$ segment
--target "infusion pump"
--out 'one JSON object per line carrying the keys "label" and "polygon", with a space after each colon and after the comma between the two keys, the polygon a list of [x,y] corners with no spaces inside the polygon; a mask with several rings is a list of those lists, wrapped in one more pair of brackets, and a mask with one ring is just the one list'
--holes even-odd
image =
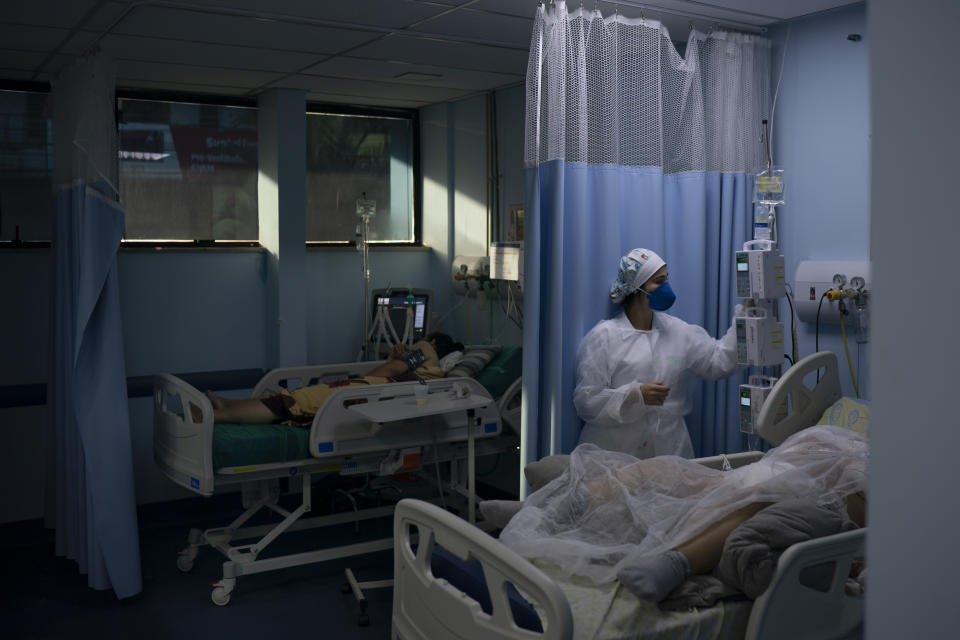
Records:
{"label": "infusion pump", "polygon": [[736,252],[736,286],[738,298],[775,299],[782,297],[785,293],[785,277],[784,256],[775,248],[775,243],[769,240],[754,240],[744,243],[744,249]]}

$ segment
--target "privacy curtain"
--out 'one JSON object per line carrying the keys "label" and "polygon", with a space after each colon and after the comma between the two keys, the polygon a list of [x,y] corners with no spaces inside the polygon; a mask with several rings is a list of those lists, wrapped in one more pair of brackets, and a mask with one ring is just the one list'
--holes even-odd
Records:
{"label": "privacy curtain", "polygon": [[[719,31],[707,34],[692,30],[681,57],[665,28],[657,21],[608,16],[581,8],[569,12],[563,1],[541,4],[535,21],[526,79],[525,160],[526,174],[524,385],[522,463],[575,448],[581,425],[573,406],[577,345],[593,324],[618,312],[607,296],[621,255],[636,247],[650,248],[664,256],[678,301],[669,312],[720,337],[730,325],[735,301],[733,258],[752,228],[752,176],[762,165],[761,122],[768,117],[770,42],[756,36]],[[734,398],[739,378],[704,384],[687,419],[697,455],[740,450],[743,445]]]}
{"label": "privacy curtain", "polygon": [[56,201],[53,250],[54,276],[51,323],[51,359],[48,390],[46,524],[56,530],[56,553],[76,561],[92,589],[113,589],[120,599],[140,593],[142,587],[116,256],[123,233],[124,215],[117,202],[114,70],[111,61],[98,56],[80,60],[65,71],[52,88]]}

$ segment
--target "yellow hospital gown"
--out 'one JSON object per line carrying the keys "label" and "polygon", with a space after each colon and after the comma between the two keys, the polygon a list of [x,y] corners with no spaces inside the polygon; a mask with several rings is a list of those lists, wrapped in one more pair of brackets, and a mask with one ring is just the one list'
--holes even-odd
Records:
{"label": "yellow hospital gown", "polygon": [[[365,386],[395,382],[391,378],[376,376],[365,376],[328,384],[324,383],[300,388],[291,391],[281,390],[281,395],[293,398],[293,404],[288,406],[290,413],[294,416],[303,418],[312,417],[335,390],[345,386]],[[436,366],[421,366],[415,370],[415,374],[424,380],[437,379],[445,376],[444,370]]]}

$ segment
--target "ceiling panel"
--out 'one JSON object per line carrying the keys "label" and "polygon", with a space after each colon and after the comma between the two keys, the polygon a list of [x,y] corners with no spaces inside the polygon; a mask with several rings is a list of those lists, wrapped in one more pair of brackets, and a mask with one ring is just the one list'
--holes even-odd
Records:
{"label": "ceiling panel", "polygon": [[0,24],[0,42],[4,49],[31,51],[52,51],[70,32],[66,29],[6,24]]}
{"label": "ceiling panel", "polygon": [[337,94],[347,94],[359,97],[380,98],[391,97],[430,103],[443,101],[465,94],[465,90],[439,87],[429,87],[397,83],[386,83],[362,80],[302,75],[294,75],[273,84],[280,87],[304,89],[310,91]]}
{"label": "ceiling panel", "polygon": [[155,82],[164,81],[173,83],[180,82],[194,85],[229,86],[249,89],[265,85],[282,77],[284,74],[250,70],[237,70],[186,65],[120,60],[117,64],[117,77],[126,80],[142,79]]}
{"label": "ceiling panel", "polygon": [[232,9],[260,14],[264,16],[284,16],[306,18],[312,20],[332,21],[388,28],[402,28],[435,15],[449,8],[433,2],[421,2],[410,0],[343,0],[336,2],[309,0],[271,0],[267,3],[263,0],[191,0],[190,4],[207,7],[212,11],[224,12]]}
{"label": "ceiling panel", "polygon": [[103,0],[32,0],[28,1],[16,0],[3,0],[0,4],[0,23],[15,23],[25,25],[37,25],[51,27],[71,28],[76,25],[85,14],[93,7],[100,4]]}
{"label": "ceiling panel", "polygon": [[16,50],[0,49],[0,67],[8,69],[19,69],[33,72],[48,55],[43,52],[35,52]]}
{"label": "ceiling panel", "polygon": [[[491,12],[522,17],[532,21],[536,13],[538,4],[537,0],[478,0],[478,2],[470,5],[470,9],[476,9]],[[581,4],[571,0],[568,4],[569,9],[577,8]],[[591,6],[592,0],[587,0],[587,6]]]}
{"label": "ceiling panel", "polygon": [[143,7],[132,12],[112,32],[127,35],[140,35],[272,49],[321,53],[334,53],[369,41],[375,34],[353,30],[324,28],[312,25],[273,21],[264,21],[249,17],[227,16],[150,7]]}
{"label": "ceiling panel", "polygon": [[100,42],[102,50],[118,59],[174,63],[188,65],[201,61],[207,66],[213,67],[267,71],[294,72],[315,62],[320,54],[258,49],[225,45],[219,45],[153,38],[117,35],[109,35]]}
{"label": "ceiling panel", "polygon": [[307,69],[301,73],[351,78],[364,78],[372,80],[476,90],[492,87],[499,87],[521,82],[525,76],[521,74],[509,74],[459,69],[441,66],[340,56],[328,60]]}
{"label": "ceiling panel", "polygon": [[532,20],[518,17],[464,9],[442,16],[414,29],[416,31],[424,31],[436,34],[445,34],[508,43],[524,49],[528,49],[531,36]]}
{"label": "ceiling panel", "polygon": [[528,56],[527,51],[516,50],[415,37],[395,35],[355,49],[351,54],[358,57],[393,60],[422,64],[431,64],[438,60],[443,60],[445,66],[475,70],[525,74]]}

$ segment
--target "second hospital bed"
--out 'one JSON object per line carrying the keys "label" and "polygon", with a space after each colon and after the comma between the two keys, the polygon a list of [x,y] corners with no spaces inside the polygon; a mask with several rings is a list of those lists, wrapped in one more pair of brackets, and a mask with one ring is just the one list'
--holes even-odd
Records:
{"label": "second hospital bed", "polygon": [[[601,586],[555,580],[550,575],[477,528],[429,504],[406,499],[398,505],[395,517],[395,581],[392,637],[402,640],[423,640],[435,638],[519,640],[585,638],[597,639],[730,638],[767,639],[796,638],[823,639],[856,637],[862,621],[863,597],[845,593],[846,577],[854,560],[863,557],[865,528],[797,543],[782,552],[770,585],[757,600],[721,601],[710,607],[685,611],[661,612],[655,604],[638,600],[617,583]],[[832,417],[831,424],[840,424],[831,413],[842,401],[836,356],[826,351],[803,358],[778,381],[758,420],[758,434],[775,446],[795,432]],[[698,459],[700,463],[716,468],[745,465],[762,457],[761,451]],[[833,571],[828,588],[808,586],[802,575],[809,569]],[[776,420],[780,401],[789,401],[790,414]],[[810,390],[803,381],[821,370],[817,384]]]}
{"label": "second hospital bed", "polygon": [[[335,388],[315,416],[309,428],[280,425],[214,425],[212,404],[205,394],[175,375],[161,374],[154,377],[154,459],[160,470],[174,482],[199,495],[210,496],[219,489],[240,488],[245,510],[227,526],[189,532],[187,547],[178,554],[177,565],[183,572],[191,571],[201,546],[209,545],[225,555],[222,579],[213,585],[211,597],[216,605],[228,604],[239,576],[390,549],[390,538],[277,557],[262,553],[282,533],[390,516],[394,505],[358,509],[353,494],[342,492],[353,504],[353,511],[311,517],[311,479],[319,474],[384,476],[436,466],[439,486],[439,463],[450,463],[450,481],[446,489],[460,498],[472,520],[475,502],[475,457],[515,450],[520,439],[503,431],[502,424],[518,425],[521,352],[517,347],[467,349],[462,365],[442,379]],[[273,369],[258,382],[250,397],[258,397],[316,383],[336,383],[370,370],[378,361]],[[279,481],[283,478],[300,487],[301,503],[290,512],[279,505]],[[247,522],[263,509],[273,511],[283,519],[275,523],[248,527]]]}

